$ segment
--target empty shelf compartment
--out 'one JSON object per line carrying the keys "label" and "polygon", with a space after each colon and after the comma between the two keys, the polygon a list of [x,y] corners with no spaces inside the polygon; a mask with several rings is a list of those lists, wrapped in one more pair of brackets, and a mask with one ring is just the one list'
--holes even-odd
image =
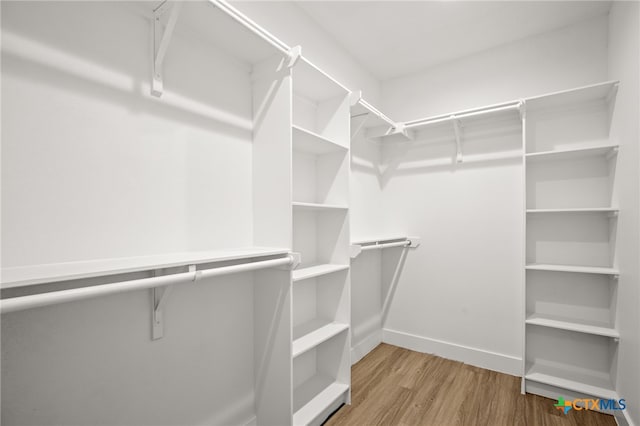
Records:
{"label": "empty shelf compartment", "polygon": [[329,377],[319,374],[314,376],[300,385],[294,391],[294,411],[293,422],[294,426],[311,424],[315,421],[319,423],[322,419],[317,418],[323,414],[328,415],[334,410],[333,405],[338,403],[338,406],[346,401],[340,401],[341,397],[344,400],[349,388],[347,384],[338,383]]}
{"label": "empty shelf compartment", "polygon": [[349,325],[345,323],[322,321],[324,320],[316,319],[303,324],[294,329],[293,335],[294,339],[293,344],[292,355],[294,358],[349,329]]}

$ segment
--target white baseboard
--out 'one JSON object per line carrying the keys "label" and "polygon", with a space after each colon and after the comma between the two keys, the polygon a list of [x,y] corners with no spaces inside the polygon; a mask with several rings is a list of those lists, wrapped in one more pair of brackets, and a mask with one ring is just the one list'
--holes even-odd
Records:
{"label": "white baseboard", "polygon": [[522,372],[522,359],[517,357],[502,354],[433,339],[388,329],[383,329],[382,338],[382,342],[420,352],[432,354],[490,370],[517,376],[521,376]]}
{"label": "white baseboard", "polygon": [[370,352],[382,342],[382,330],[377,330],[368,336],[360,341],[361,342],[352,347],[351,352],[351,365],[355,364]]}

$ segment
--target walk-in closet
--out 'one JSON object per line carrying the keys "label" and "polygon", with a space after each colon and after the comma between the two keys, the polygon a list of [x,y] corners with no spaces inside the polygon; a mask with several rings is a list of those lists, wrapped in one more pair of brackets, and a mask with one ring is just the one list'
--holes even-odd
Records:
{"label": "walk-in closet", "polygon": [[240,1],[211,0],[113,1],[4,0],[0,3],[1,99],[1,425],[220,425],[257,426],[344,425],[640,425],[640,2],[636,1]]}

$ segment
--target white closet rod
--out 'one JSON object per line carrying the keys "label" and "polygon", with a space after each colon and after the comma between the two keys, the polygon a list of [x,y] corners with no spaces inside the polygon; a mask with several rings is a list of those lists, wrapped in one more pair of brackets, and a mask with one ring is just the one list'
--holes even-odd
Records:
{"label": "white closet rod", "polygon": [[170,285],[192,282],[200,279],[273,267],[294,265],[297,261],[296,255],[290,254],[285,257],[276,259],[247,263],[204,270],[199,270],[169,275],[112,283],[88,287],[51,292],[5,299],[0,301],[0,314],[74,301],[143,289],[163,287]]}
{"label": "white closet rod", "polygon": [[382,249],[396,247],[406,247],[410,245],[411,245],[411,241],[407,239],[407,241],[379,244],[375,244],[363,246],[361,247],[361,251],[364,251],[378,249]]}
{"label": "white closet rod", "polygon": [[415,128],[434,124],[444,122],[481,115],[485,114],[511,110],[519,110],[524,103],[521,101],[513,101],[507,103],[472,109],[462,111],[454,113],[425,118],[404,123],[405,128]]}
{"label": "white closet rod", "polygon": [[289,54],[291,48],[272,34],[267,31],[245,15],[235,8],[230,5],[225,1],[221,0],[207,0],[246,28],[285,54]]}

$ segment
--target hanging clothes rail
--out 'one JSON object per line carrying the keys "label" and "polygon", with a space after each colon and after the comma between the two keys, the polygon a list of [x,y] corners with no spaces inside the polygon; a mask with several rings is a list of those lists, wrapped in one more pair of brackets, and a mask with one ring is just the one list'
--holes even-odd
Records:
{"label": "hanging clothes rail", "polygon": [[267,31],[245,15],[235,8],[224,1],[220,0],[209,0],[210,3],[217,7],[246,28],[264,40],[283,53],[289,55],[291,48],[272,34]]}
{"label": "hanging clothes rail", "polygon": [[440,115],[406,122],[403,124],[407,128],[416,128],[454,120],[458,120],[475,116],[495,113],[513,110],[520,110],[523,104],[523,101],[512,101],[506,103],[471,109],[458,112]]}
{"label": "hanging clothes rail", "polygon": [[0,301],[0,314],[39,307],[86,299],[119,293],[145,289],[165,287],[174,284],[182,284],[196,281],[205,278],[275,267],[295,267],[299,260],[299,255],[292,253],[283,258],[253,262],[204,270],[192,270],[188,272],[119,282],[87,287],[51,292],[5,299]]}
{"label": "hanging clothes rail", "polygon": [[399,247],[408,248],[415,248],[419,246],[421,242],[420,237],[402,237],[398,238],[375,240],[369,240],[359,243],[352,243],[351,248],[351,259],[356,258],[361,252],[366,251]]}
{"label": "hanging clothes rail", "polygon": [[396,242],[392,243],[376,244],[372,245],[364,246],[361,247],[361,251],[365,251],[372,250],[389,248],[398,247],[406,247],[411,245],[411,241],[407,240],[409,241]]}

